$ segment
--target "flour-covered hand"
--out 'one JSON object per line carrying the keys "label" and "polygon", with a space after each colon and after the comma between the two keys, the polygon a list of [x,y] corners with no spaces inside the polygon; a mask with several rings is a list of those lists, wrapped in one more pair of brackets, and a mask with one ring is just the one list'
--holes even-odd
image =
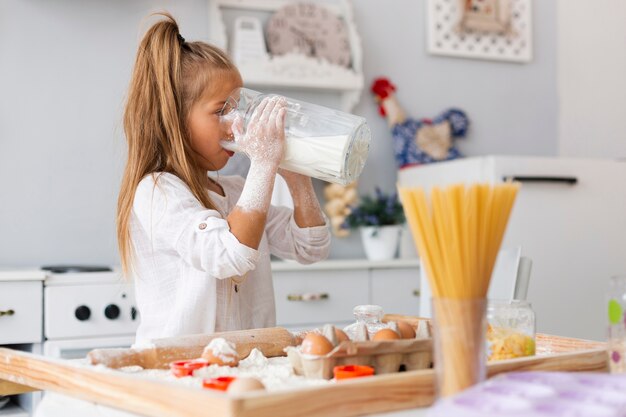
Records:
{"label": "flour-covered hand", "polygon": [[284,156],[285,140],[285,132],[284,132],[286,109],[286,98],[278,96],[265,97],[254,111],[248,124],[247,129],[243,130],[243,120],[237,119],[233,122],[232,129],[235,141],[241,150],[248,155],[252,163],[258,163],[269,164],[276,168]]}

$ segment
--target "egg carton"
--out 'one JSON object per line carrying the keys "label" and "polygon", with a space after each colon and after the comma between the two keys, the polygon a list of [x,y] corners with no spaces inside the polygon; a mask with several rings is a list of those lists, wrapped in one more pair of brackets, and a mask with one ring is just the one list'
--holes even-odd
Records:
{"label": "egg carton", "polygon": [[295,374],[304,376],[308,378],[327,379],[333,379],[333,367],[343,365],[365,365],[373,367],[376,374],[384,374],[398,372],[403,368],[408,371],[432,368],[432,358],[433,344],[430,332],[426,335],[422,332],[418,332],[416,338],[392,340],[384,340],[344,341],[337,344],[331,351],[324,355],[315,355],[302,353],[299,346],[289,346],[285,350]]}

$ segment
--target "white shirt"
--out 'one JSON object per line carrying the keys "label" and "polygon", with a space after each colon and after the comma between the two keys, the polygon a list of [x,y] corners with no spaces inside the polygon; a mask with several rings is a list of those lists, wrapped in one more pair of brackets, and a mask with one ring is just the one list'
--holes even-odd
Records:
{"label": "white shirt", "polygon": [[147,176],[140,182],[135,194],[131,222],[131,238],[134,249],[133,276],[140,319],[136,337],[139,344],[150,339],[182,335],[275,326],[275,305],[269,254],[307,264],[326,258],[329,252],[330,236],[328,225],[306,228],[299,228],[293,218],[293,211],[285,207],[270,206],[263,236],[257,251],[241,244],[231,232],[224,217],[236,206],[244,184],[244,178],[237,176],[223,176],[219,178],[225,197],[208,190],[211,200],[219,211],[204,208],[184,182],[173,174],[161,173]]}

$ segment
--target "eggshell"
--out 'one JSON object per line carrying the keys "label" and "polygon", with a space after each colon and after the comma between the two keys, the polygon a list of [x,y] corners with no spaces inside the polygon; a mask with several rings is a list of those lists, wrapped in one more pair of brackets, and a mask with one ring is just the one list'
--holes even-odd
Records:
{"label": "eggshell", "polygon": [[301,352],[305,354],[315,355],[319,356],[324,355],[331,351],[333,347],[332,343],[328,339],[322,335],[317,333],[308,333],[302,343],[301,348]]}
{"label": "eggshell", "polygon": [[337,345],[338,344],[338,340],[336,334],[336,327],[331,324],[326,324],[323,328],[321,334],[331,343],[333,347]]}
{"label": "eggshell", "polygon": [[398,321],[397,323],[398,329],[402,339],[411,339],[416,337],[416,333],[412,326],[406,322],[404,321]]}
{"label": "eggshell", "polygon": [[386,328],[378,331],[374,336],[372,340],[393,340],[400,339],[400,335],[392,329]]}
{"label": "eggshell", "polygon": [[226,392],[235,394],[253,391],[265,390],[265,386],[262,382],[255,378],[249,377],[237,377],[234,381],[230,383]]}

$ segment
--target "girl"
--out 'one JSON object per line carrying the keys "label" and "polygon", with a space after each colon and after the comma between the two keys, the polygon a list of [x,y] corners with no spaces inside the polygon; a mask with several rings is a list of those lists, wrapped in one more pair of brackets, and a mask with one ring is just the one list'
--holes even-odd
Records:
{"label": "girl", "polygon": [[[220,147],[220,141],[230,135],[220,123],[220,112],[231,91],[242,86],[241,75],[222,50],[201,42],[186,42],[179,33],[177,22],[167,13],[164,18],[149,29],[139,46],[124,116],[124,128],[128,144],[128,157],[118,202],[117,230],[123,270],[134,277],[137,303],[142,321],[137,332],[137,341],[188,334],[275,326],[275,307],[270,265],[270,254],[304,263],[310,263],[324,259],[329,253],[330,234],[314,192],[310,178],[277,169],[284,153],[284,131],[285,101],[279,98],[265,100],[253,116],[245,134],[236,139],[251,161],[248,178],[209,175],[224,167],[232,153]],[[276,173],[286,180],[294,202],[294,210],[269,205]]]}

